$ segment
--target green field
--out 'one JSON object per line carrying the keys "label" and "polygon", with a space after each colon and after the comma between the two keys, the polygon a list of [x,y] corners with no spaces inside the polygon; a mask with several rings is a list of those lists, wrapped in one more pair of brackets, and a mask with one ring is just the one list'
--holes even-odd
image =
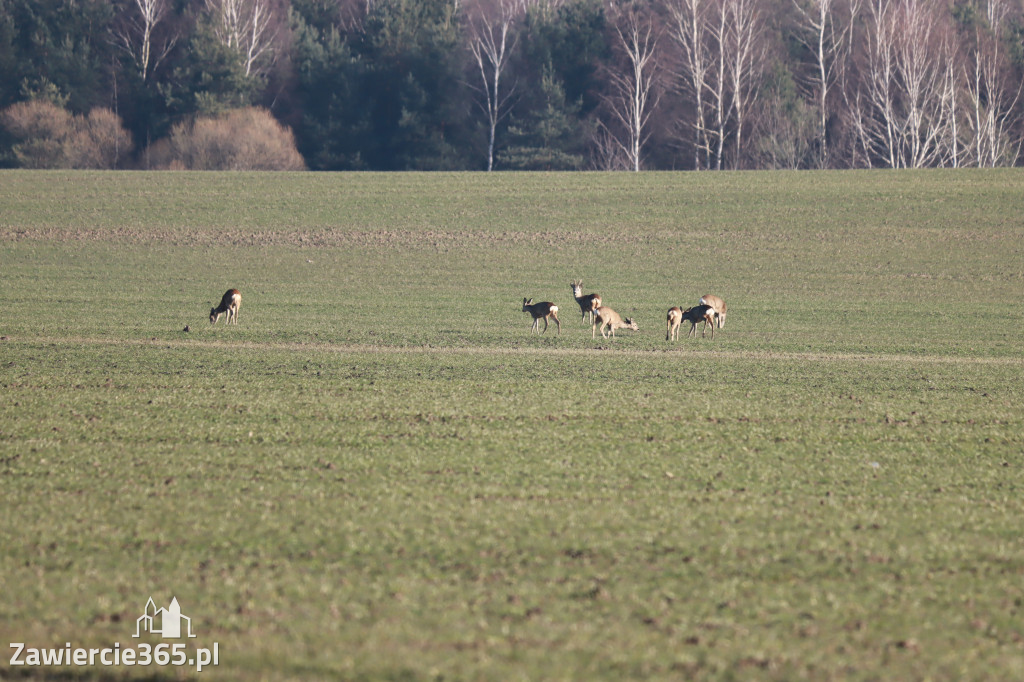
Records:
{"label": "green field", "polygon": [[[1012,680],[1024,673],[1024,171],[552,174],[292,174],[0,172],[0,641],[44,649],[157,646],[160,636],[131,637],[149,596],[159,608],[176,596],[196,635],[186,650],[218,645],[219,659],[200,678],[242,680]],[[6,651],[0,678],[171,680],[192,676],[190,666],[19,667]],[[665,340],[665,311],[717,293],[730,303],[727,327],[711,338]],[[641,328],[594,340],[569,291],[574,277]],[[559,304],[562,333],[531,334],[523,296]],[[243,294],[238,326],[209,325],[206,314],[229,286]]]}

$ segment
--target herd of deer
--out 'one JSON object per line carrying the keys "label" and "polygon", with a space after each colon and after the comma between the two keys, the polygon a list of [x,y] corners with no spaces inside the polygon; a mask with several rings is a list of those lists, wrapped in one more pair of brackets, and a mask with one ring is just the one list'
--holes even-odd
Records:
{"label": "herd of deer", "polygon": [[[666,340],[677,340],[679,327],[683,321],[690,321],[691,327],[687,337],[691,334],[696,338],[695,327],[703,320],[702,337],[706,336],[707,326],[711,326],[713,340],[716,325],[719,329],[724,328],[727,311],[727,306],[724,300],[715,295],[705,295],[700,298],[698,305],[684,310],[678,307],[673,307],[668,310]],[[592,338],[596,338],[596,332],[599,327],[603,338],[609,338],[606,330],[610,330],[613,340],[617,329],[639,330],[637,323],[631,318],[623,318],[608,306],[603,306],[601,296],[595,293],[583,295],[582,280],[574,280],[570,285],[575,299],[581,310],[581,321],[586,321],[589,313],[592,329]],[[546,332],[549,318],[554,321],[560,335],[560,323],[557,315],[559,307],[551,302],[533,303],[533,299],[523,298],[522,312],[529,312],[534,320],[530,331]],[[540,320],[544,319],[544,331],[540,331],[539,327]]]}
{"label": "herd of deer", "polygon": [[[707,326],[711,326],[713,340],[716,324],[719,329],[724,327],[727,308],[725,301],[718,296],[705,295],[700,298],[698,305],[684,310],[678,307],[668,309],[666,340],[677,340],[679,327],[684,320],[692,324],[687,336],[696,336],[696,325],[703,320],[702,337],[706,336]],[[595,293],[583,295],[582,280],[574,280],[570,285],[575,299],[581,310],[581,321],[586,321],[589,313],[592,330],[592,338],[596,338],[596,331],[600,328],[603,338],[608,338],[608,331],[614,340],[616,329],[640,330],[633,318],[623,318],[608,306],[603,306],[601,296]],[[531,313],[533,320],[531,329],[542,333],[547,331],[549,318],[554,321],[560,335],[560,324],[557,314],[558,306],[550,302],[533,303],[533,299],[523,298],[522,311]],[[216,324],[222,315],[226,315],[226,324],[236,324],[241,301],[241,293],[236,289],[230,289],[223,294],[220,305],[210,310],[210,324]],[[543,332],[539,328],[539,322],[544,319]]]}

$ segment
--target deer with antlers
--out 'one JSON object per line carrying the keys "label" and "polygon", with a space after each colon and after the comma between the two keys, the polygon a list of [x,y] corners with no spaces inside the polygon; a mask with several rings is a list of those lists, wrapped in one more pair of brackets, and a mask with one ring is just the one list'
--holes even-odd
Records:
{"label": "deer with antlers", "polygon": [[581,321],[585,321],[589,312],[591,323],[593,323],[594,316],[597,309],[601,306],[602,300],[599,294],[593,293],[584,295],[582,288],[582,279],[574,280],[570,285],[573,292],[573,295],[581,310]]}

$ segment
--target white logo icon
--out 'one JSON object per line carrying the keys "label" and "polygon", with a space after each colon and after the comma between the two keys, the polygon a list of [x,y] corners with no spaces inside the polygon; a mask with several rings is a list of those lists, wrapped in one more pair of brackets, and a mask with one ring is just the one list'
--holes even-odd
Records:
{"label": "white logo icon", "polygon": [[[151,596],[146,605],[144,615],[137,619],[136,631],[132,638],[139,638],[142,632],[148,632],[152,634],[160,634],[164,639],[193,638],[197,636],[191,631],[191,619],[181,613],[180,607],[176,598],[172,598],[170,605],[166,608],[157,609]],[[182,624],[184,620],[186,635],[182,635]]]}

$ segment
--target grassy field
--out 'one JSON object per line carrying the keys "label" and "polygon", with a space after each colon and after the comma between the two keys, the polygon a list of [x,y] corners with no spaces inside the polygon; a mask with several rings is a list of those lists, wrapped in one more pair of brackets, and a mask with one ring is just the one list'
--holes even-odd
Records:
{"label": "grassy field", "polygon": [[[1024,172],[589,174],[285,174],[0,172],[0,639],[34,648],[156,646],[160,637],[132,638],[148,597],[164,607],[176,596],[196,635],[187,650],[218,644],[220,661],[199,676],[227,680],[1009,680],[1024,676]],[[190,666],[35,667],[12,665],[10,648],[0,662],[0,678],[95,679],[191,677]],[[665,342],[665,310],[693,304],[706,292],[729,301],[729,324],[714,337]],[[569,291],[573,277],[641,327],[611,341],[590,337]],[[555,301],[561,309],[561,334],[532,335],[522,297]],[[237,327],[209,326],[206,314],[229,286],[244,294]]]}

